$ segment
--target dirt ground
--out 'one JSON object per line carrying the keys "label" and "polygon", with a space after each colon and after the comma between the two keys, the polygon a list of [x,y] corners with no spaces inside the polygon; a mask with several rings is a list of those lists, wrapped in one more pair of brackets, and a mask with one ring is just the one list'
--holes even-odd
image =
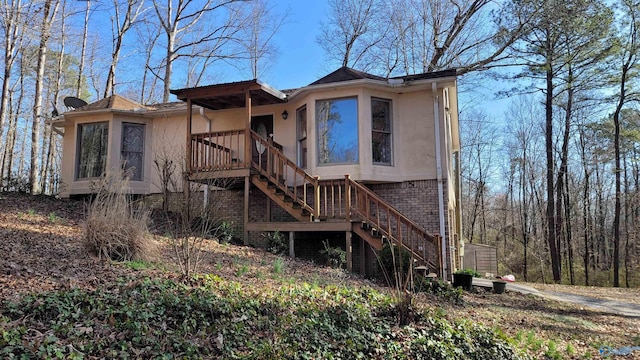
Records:
{"label": "dirt ground", "polygon": [[[137,270],[123,264],[102,261],[89,254],[83,242],[82,218],[85,211],[83,202],[12,193],[1,193],[0,201],[0,301],[15,299],[27,293],[79,287],[92,289],[102,284],[108,284],[123,276],[146,277],[178,277],[178,270],[166,238],[155,236],[160,246],[158,265],[149,269]],[[465,294],[465,305],[453,305],[430,295],[416,295],[416,304],[443,313],[451,319],[476,321],[503,333],[537,358],[601,358],[598,351],[604,346],[618,349],[628,346],[640,346],[640,318],[626,317],[594,310],[578,305],[550,300],[535,296],[512,293],[498,295],[480,290],[480,292]],[[212,241],[207,243],[204,260],[200,271],[257,286],[275,280],[255,274],[269,274],[275,260],[275,256],[253,248],[218,244]],[[378,286],[373,283],[342,271],[319,267],[307,262],[285,259],[284,275],[294,281],[349,284],[355,286]],[[543,291],[566,292],[606,299],[640,304],[640,290],[556,285],[527,284]],[[640,359],[640,351],[635,351],[629,356],[615,356],[606,358]]]}

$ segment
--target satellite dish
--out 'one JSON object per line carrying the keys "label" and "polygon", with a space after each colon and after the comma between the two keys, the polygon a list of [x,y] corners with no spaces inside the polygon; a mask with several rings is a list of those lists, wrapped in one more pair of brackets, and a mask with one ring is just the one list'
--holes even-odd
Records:
{"label": "satellite dish", "polygon": [[65,105],[69,108],[76,109],[81,107],[87,105],[87,102],[83,100],[76,97],[68,96],[70,97],[65,97],[63,101]]}

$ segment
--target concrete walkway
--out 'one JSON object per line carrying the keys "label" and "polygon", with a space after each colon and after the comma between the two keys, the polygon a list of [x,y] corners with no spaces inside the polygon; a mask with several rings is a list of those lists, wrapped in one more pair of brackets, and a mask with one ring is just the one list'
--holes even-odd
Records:
{"label": "concrete walkway", "polygon": [[[640,318],[640,305],[609,300],[590,297],[563,292],[548,292],[540,291],[529,286],[507,282],[506,286],[506,290],[527,294],[531,294],[543,297],[552,300],[577,304],[602,312],[630,317],[635,317]],[[473,278],[472,285],[486,288],[493,288],[493,279]]]}

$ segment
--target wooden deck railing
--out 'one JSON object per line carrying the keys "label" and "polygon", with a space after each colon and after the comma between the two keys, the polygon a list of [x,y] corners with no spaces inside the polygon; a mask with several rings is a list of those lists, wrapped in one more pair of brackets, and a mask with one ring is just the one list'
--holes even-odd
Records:
{"label": "wooden deck railing", "polygon": [[267,153],[266,160],[266,164],[262,163],[263,156],[258,157],[257,163],[252,160],[252,168],[257,171],[263,176],[267,177],[270,182],[275,185],[283,192],[290,197],[296,200],[301,207],[306,210],[316,218],[319,216],[318,208],[313,205],[319,203],[318,194],[319,196],[318,177],[313,177],[300,168],[282,153],[282,149],[277,147],[270,141],[265,139],[253,131],[251,131],[251,139],[262,146]]}
{"label": "wooden deck railing", "polygon": [[348,193],[349,187],[346,185],[344,180],[319,180],[319,218],[329,220],[339,219],[340,220],[349,220],[349,214],[348,210],[350,201],[350,197]]}
{"label": "wooden deck railing", "polygon": [[245,129],[240,130],[218,131],[191,134],[191,152],[190,157],[191,165],[190,169],[195,172],[200,171],[225,170],[247,168],[248,166],[247,158],[244,153]]}

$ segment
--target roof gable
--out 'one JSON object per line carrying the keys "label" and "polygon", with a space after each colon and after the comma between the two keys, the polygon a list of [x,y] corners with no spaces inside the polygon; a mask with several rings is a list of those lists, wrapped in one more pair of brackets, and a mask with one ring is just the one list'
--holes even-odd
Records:
{"label": "roof gable", "polygon": [[364,79],[382,80],[383,81],[387,79],[385,78],[359,71],[346,67],[341,67],[333,72],[317,80],[308,86],[314,85],[341,82]]}

